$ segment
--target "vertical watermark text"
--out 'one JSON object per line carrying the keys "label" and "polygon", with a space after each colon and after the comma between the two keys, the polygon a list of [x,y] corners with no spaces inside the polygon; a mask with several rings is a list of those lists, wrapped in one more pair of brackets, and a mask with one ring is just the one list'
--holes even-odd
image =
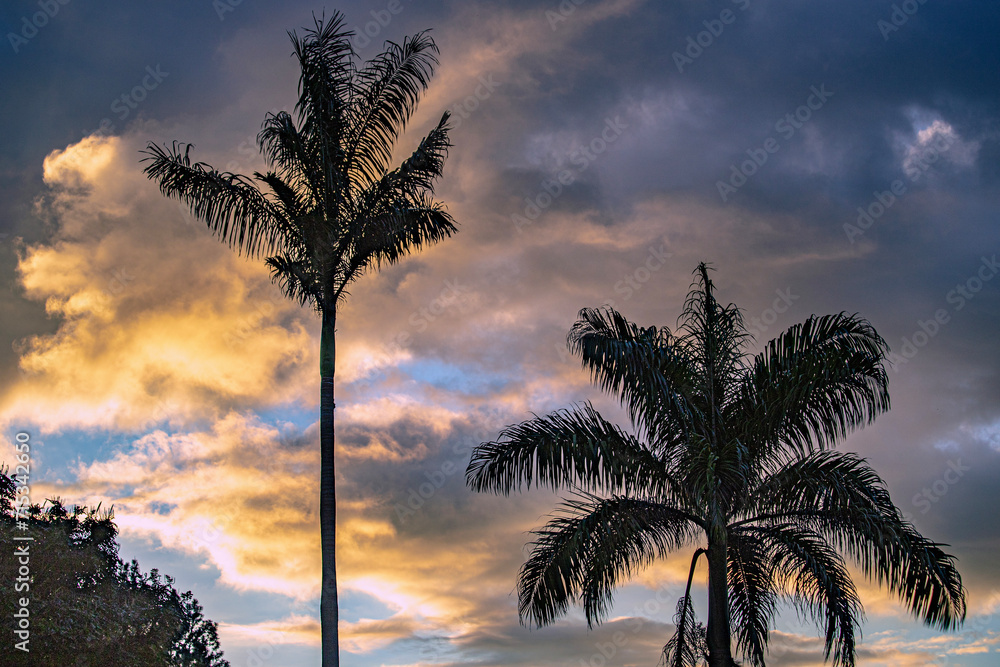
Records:
{"label": "vertical watermark text", "polygon": [[[30,585],[31,581],[30,558],[30,543],[34,538],[28,535],[15,535],[13,556],[17,565],[14,587],[15,594],[21,594],[15,598],[13,618],[14,650],[29,653],[30,631]],[[28,530],[28,520],[30,505],[30,435],[25,432],[20,432],[15,435],[17,456],[15,497],[16,526],[19,531],[24,532]]]}

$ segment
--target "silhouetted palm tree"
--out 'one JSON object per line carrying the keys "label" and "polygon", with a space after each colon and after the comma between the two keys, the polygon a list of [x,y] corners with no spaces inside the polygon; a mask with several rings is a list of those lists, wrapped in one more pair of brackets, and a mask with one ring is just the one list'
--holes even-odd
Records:
{"label": "silhouetted palm tree", "polygon": [[336,515],[334,437],[335,328],[337,309],[347,295],[346,288],[368,270],[395,262],[413,250],[451,235],[457,228],[441,204],[432,200],[433,183],[441,174],[448,147],[448,112],[401,165],[389,170],[393,146],[411,116],[437,62],[438,47],[424,31],[404,40],[401,46],[387,41],[385,51],[359,68],[343,16],[336,12],[329,22],[318,18],[302,39],[289,32],[301,70],[296,118],[284,111],[267,115],[257,141],[271,171],[249,177],[219,171],[189,159],[190,146],[174,144],[170,149],[150,144],[145,172],[167,196],[179,198],[223,240],[246,255],[263,257],[287,296],[315,308],[322,317],[320,373],[322,588],[321,608],[323,666],[339,665],[335,543]]}
{"label": "silhouetted palm tree", "polygon": [[[466,475],[472,489],[505,494],[529,486],[569,487],[575,494],[538,535],[518,578],[519,616],[540,626],[552,621],[575,601],[581,601],[589,624],[599,621],[609,612],[614,588],[638,568],[685,546],[699,546],[690,565],[692,574],[700,554],[707,555],[709,577],[707,633],[703,640],[711,667],[733,666],[731,640],[752,665],[762,666],[778,604],[786,600],[815,615],[825,634],[825,654],[836,665],[855,665],[855,632],[863,610],[844,558],[853,559],[863,573],[899,596],[915,615],[944,630],[956,627],[965,616],[965,592],[953,557],[919,534],[892,503],[884,483],[862,458],[828,448],[890,407],[884,361],[888,346],[867,321],[844,313],[811,318],[788,329],[751,359],[744,353],[749,340],[739,309],[717,303],[706,265],[700,265],[675,335],[665,328],[636,326],[614,310],[582,310],[568,341],[603,390],[618,394],[642,440],[605,420],[590,404],[557,412],[506,428],[497,440],[476,447]],[[689,664],[702,658],[690,599],[690,587],[678,605],[677,634],[664,649],[668,664]]]}

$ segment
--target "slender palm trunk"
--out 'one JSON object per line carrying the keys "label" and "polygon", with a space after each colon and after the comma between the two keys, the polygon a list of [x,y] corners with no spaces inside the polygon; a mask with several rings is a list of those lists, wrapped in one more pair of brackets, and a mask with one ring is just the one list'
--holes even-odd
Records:
{"label": "slender palm trunk", "polygon": [[731,634],[728,595],[727,548],[724,536],[721,542],[710,538],[707,555],[709,566],[709,612],[707,626],[707,642],[709,650],[709,667],[734,667],[735,663],[731,653]]}
{"label": "slender palm trunk", "polygon": [[334,414],[335,324],[335,310],[323,311],[320,352],[321,360],[320,443],[321,450],[320,493],[320,515],[322,560],[321,619],[322,645],[322,667],[339,667],[338,602],[336,563],[336,500]]}
{"label": "slender palm trunk", "polygon": [[[691,599],[691,588],[698,558],[703,554],[706,553],[706,549],[698,548],[693,555],[689,571],[689,575],[683,601],[683,608],[681,614],[681,623],[683,624],[687,617],[687,611],[690,605]],[[685,636],[683,632],[679,632],[678,639],[677,654],[677,661],[682,660],[682,657],[685,653]],[[695,628],[685,628],[690,632]]]}

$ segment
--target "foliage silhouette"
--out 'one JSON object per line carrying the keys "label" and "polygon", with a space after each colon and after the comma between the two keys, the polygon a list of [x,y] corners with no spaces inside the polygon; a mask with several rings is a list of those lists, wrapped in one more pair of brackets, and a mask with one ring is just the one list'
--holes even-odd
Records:
{"label": "foliage silhouette", "polygon": [[[496,441],[477,446],[466,473],[471,489],[504,494],[534,485],[570,489],[574,495],[537,535],[517,582],[521,620],[545,626],[580,600],[590,625],[601,620],[611,609],[613,589],[638,569],[683,547],[704,545],[709,571],[707,642],[710,667],[733,666],[732,645],[755,667],[763,666],[770,632],[779,603],[786,601],[816,620],[825,636],[825,658],[847,667],[856,664],[856,633],[863,610],[844,557],[852,559],[864,574],[899,597],[926,625],[955,629],[965,617],[965,591],[953,557],[918,533],[893,504],[882,479],[857,455],[830,450],[836,442],[890,408],[884,361],[889,347],[866,320],[847,314],[813,316],[782,333],[751,358],[744,352],[751,339],[738,308],[718,304],[706,264],[699,265],[675,334],[664,328],[637,326],[612,309],[583,309],[567,340],[601,389],[619,396],[641,438],[607,422],[589,403],[507,427]],[[693,623],[683,612],[681,631]]]}
{"label": "foliage silhouette", "polygon": [[[125,564],[118,556],[117,531],[111,510],[76,507],[68,509],[57,499],[28,507],[20,517],[26,527],[20,530],[14,504],[17,478],[0,469],[0,544],[7,554],[13,554],[15,546],[28,546],[28,578],[17,583],[28,586],[1,597],[0,612],[7,619],[13,618],[16,599],[29,599],[29,652],[5,648],[11,665],[64,665],[68,667],[229,667],[219,647],[216,623],[203,617],[201,606],[190,591],[181,594],[173,587],[174,578],[161,576],[156,569],[144,574],[135,560]],[[19,558],[4,558],[0,560],[0,576],[7,582],[17,582]]]}
{"label": "foliage silhouette", "polygon": [[386,50],[359,68],[343,15],[336,12],[328,22],[322,17],[301,37],[289,32],[301,70],[295,117],[285,111],[267,115],[257,141],[270,171],[252,177],[222,172],[190,158],[191,146],[175,143],[170,148],[148,144],[145,174],[158,183],[162,193],[185,203],[217,236],[244,255],[263,257],[287,297],[314,307],[322,318],[320,359],[321,391],[320,424],[321,471],[320,512],[322,555],[321,619],[323,666],[339,666],[338,613],[336,573],[336,520],[334,412],[335,333],[337,308],[347,296],[347,287],[369,270],[396,262],[411,252],[457,232],[453,219],[432,197],[434,181],[441,175],[449,144],[448,112],[400,165],[390,170],[392,149],[415,110],[437,64],[438,48],[426,31],[405,39],[401,45],[386,41]]}

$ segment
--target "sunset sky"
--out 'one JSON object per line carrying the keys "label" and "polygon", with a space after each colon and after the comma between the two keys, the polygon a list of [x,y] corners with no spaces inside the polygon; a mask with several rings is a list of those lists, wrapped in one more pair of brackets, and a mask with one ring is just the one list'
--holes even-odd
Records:
{"label": "sunset sky", "polygon": [[[559,494],[535,491],[506,498],[469,492],[463,478],[473,445],[496,438],[503,426],[586,400],[628,425],[614,398],[602,395],[564,346],[579,309],[610,304],[639,324],[674,326],[699,261],[711,263],[720,300],[741,306],[759,345],[813,313],[856,312],[870,320],[892,347],[891,411],[839,446],[865,456],[886,481],[895,503],[927,538],[951,545],[969,592],[969,618],[958,633],[931,631],[859,575],[866,615],[860,665],[997,665],[1000,643],[1000,262],[1000,4],[982,1],[571,0],[534,2],[379,0],[325,5],[346,14],[360,59],[376,56],[383,44],[431,27],[441,63],[397,152],[405,156],[448,108],[453,112],[452,148],[436,192],[461,227],[458,235],[356,283],[338,318],[337,436],[342,657],[345,667],[440,665],[655,666],[686,578],[690,551],[656,563],[620,590],[610,620],[590,632],[579,608],[543,630],[519,626],[514,583],[531,533],[559,503]],[[254,143],[265,113],[294,107],[299,72],[286,31],[305,27],[324,5],[294,0],[186,0],[158,3],[16,0],[0,7],[0,125],[0,463],[13,463],[15,433],[30,433],[32,499],[114,507],[124,557],[172,575],[219,624],[222,646],[233,667],[300,667],[319,664],[318,316],[284,299],[261,262],[240,258],[143,176],[139,151],[148,143],[191,142],[193,158],[242,174],[264,169]],[[787,609],[776,624],[768,666],[823,665],[818,627]],[[697,597],[702,621],[706,605],[703,567]]]}

